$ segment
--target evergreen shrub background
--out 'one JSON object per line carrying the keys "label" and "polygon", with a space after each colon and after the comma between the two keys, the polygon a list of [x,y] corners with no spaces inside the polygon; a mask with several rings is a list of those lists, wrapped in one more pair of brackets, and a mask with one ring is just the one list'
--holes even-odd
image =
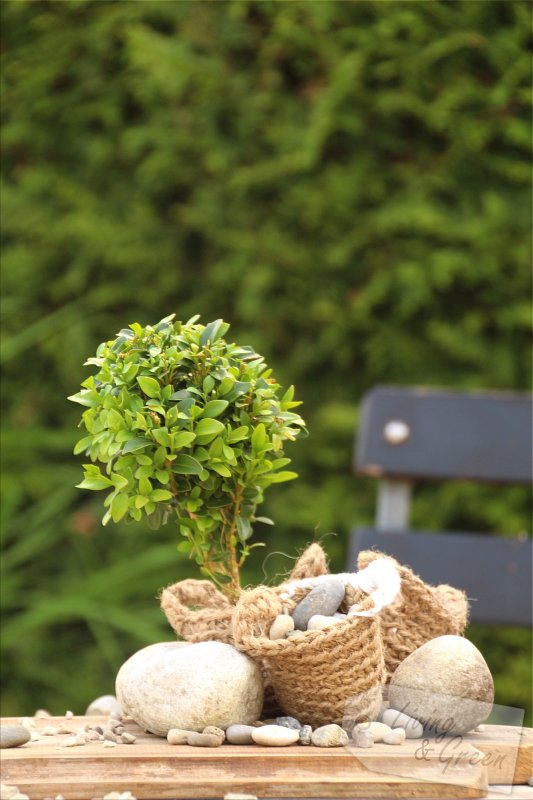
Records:
{"label": "evergreen shrub background", "polygon": [[[263,352],[282,384],[295,383],[311,436],[286,448],[301,478],[271,490],[261,511],[278,523],[255,533],[269,545],[251,559],[244,580],[255,582],[287,570],[297,550],[314,537],[325,540],[335,568],[343,568],[350,527],[372,520],[376,486],[350,474],[351,454],[360,398],[375,383],[518,390],[529,388],[530,276],[530,4],[521,0],[482,2],[221,2],[15,2],[3,1],[2,272],[3,285],[2,582],[3,714],[29,714],[39,707],[82,712],[93,696],[112,691],[117,666],[136,648],[172,636],[155,599],[161,586],[197,572],[175,549],[179,538],[173,525],[156,533],[144,525],[101,527],[101,498],[73,488],[82,479],[79,459],[72,456],[78,413],[66,400],[88,373],[81,365],[100,343],[131,322],[153,323],[173,311],[183,320],[199,312],[204,323],[221,316],[232,324],[232,337]],[[420,488],[414,506],[414,526],[530,535],[528,491],[453,484]],[[531,635],[523,630],[478,628],[469,630],[497,677],[497,702],[531,709]]]}

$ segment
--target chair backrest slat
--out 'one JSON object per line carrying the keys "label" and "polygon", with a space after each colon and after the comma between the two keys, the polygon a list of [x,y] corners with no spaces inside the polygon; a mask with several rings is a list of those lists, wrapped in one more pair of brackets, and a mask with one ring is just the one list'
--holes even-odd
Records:
{"label": "chair backrest slat", "polygon": [[378,387],[366,395],[363,405],[354,465],[357,472],[377,477],[384,476],[422,480],[461,479],[503,483],[530,483],[532,479],[533,413],[533,395],[498,392],[475,392],[469,393],[419,388]]}

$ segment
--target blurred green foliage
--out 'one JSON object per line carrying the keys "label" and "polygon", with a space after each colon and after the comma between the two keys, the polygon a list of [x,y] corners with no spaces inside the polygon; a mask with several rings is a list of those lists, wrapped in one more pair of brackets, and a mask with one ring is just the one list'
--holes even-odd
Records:
{"label": "blurred green foliage", "polygon": [[[121,524],[100,528],[100,500],[74,489],[81,472],[72,454],[78,413],[65,401],[87,374],[81,366],[88,353],[131,321],[146,323],[170,314],[228,319],[236,339],[265,354],[281,384],[295,383],[312,436],[289,452],[301,479],[272,491],[264,510],[278,525],[258,533],[269,542],[271,555],[252,558],[245,579],[254,582],[288,569],[297,549],[314,536],[324,539],[336,569],[343,566],[350,526],[372,520],[375,486],[350,474],[352,444],[361,394],[377,382],[472,388],[522,389],[530,386],[528,349],[530,318],[530,4],[526,1],[461,2],[195,2],[4,2],[0,5],[3,19],[3,371],[2,498],[3,714],[26,714],[43,705],[54,712],[81,711],[93,696],[112,690],[116,667],[137,647],[172,636],[155,600],[159,587],[196,571],[177,551],[174,527],[156,531]],[[529,527],[527,492],[452,484],[418,492],[413,524],[425,527],[517,533]],[[531,635],[519,630],[472,629],[469,635],[481,646],[497,679],[497,702],[531,708]]]}

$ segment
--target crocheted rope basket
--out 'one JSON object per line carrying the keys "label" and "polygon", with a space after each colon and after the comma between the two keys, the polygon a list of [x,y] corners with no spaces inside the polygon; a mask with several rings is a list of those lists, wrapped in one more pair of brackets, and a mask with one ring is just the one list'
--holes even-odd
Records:
{"label": "crocheted rope basket", "polygon": [[[161,607],[168,621],[178,636],[191,643],[215,640],[233,645],[232,619],[235,608],[229,601],[211,582],[206,580],[187,579],[176,583],[162,590],[160,597]],[[320,576],[328,572],[327,559],[321,546],[313,542],[300,556],[291,572],[289,580]],[[262,665],[265,684],[265,697],[262,715],[269,718],[278,715],[280,710],[265,665]]]}
{"label": "crocheted rope basket", "polygon": [[[273,588],[260,586],[240,596],[233,618],[233,636],[237,647],[265,665],[277,698],[284,712],[313,727],[335,722],[349,729],[357,722],[375,719],[380,707],[382,698],[381,688],[385,681],[385,669],[378,616],[352,616],[325,630],[306,631],[290,638],[271,640],[268,635],[271,624],[278,614],[292,611],[298,602],[307,594],[307,590],[299,590],[289,599],[285,598],[284,586]],[[374,607],[372,599],[360,591],[347,586],[344,605],[366,612]]]}
{"label": "crocheted rope basket", "polygon": [[400,565],[395,559],[377,551],[368,550],[359,552],[357,564],[359,569],[363,569],[377,559],[387,557],[396,566],[401,578],[401,586],[400,593],[392,604],[382,609],[380,617],[385,662],[389,680],[397,667],[407,656],[427,641],[443,635],[461,635],[465,630],[468,619],[468,603],[465,593],[446,584],[435,586],[428,585],[408,567]]}

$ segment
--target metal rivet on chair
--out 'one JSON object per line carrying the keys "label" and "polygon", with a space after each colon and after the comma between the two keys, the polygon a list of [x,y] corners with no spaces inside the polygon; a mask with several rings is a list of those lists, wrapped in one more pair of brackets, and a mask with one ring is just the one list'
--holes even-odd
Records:
{"label": "metal rivet on chair", "polygon": [[383,433],[384,438],[390,445],[398,445],[406,442],[410,435],[410,428],[403,420],[391,420],[384,426]]}

